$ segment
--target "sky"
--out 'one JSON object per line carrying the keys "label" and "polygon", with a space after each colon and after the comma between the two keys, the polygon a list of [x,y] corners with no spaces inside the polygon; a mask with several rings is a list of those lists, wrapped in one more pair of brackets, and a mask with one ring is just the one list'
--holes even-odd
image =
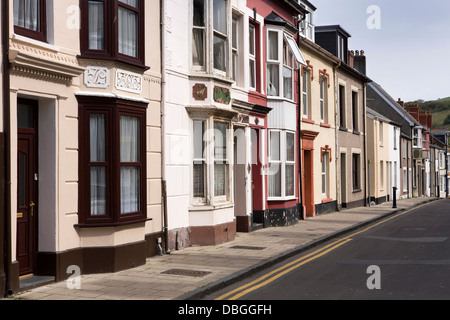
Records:
{"label": "sky", "polygon": [[316,8],[314,24],[318,26],[323,25],[339,25],[350,34],[349,45],[350,50],[364,50],[367,60],[367,76],[379,84],[396,100],[400,98],[406,102],[422,99],[426,101],[450,97],[450,0],[429,0],[425,1],[409,0],[309,0]]}

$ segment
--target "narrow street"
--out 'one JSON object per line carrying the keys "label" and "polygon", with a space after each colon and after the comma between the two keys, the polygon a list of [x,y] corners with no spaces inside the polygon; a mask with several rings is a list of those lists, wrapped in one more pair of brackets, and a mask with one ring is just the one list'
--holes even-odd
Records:
{"label": "narrow street", "polygon": [[222,300],[309,300],[336,299],[345,300],[360,299],[364,300],[379,299],[418,299],[422,300],[433,299],[450,299],[450,200],[444,200],[398,214],[394,216],[340,238],[335,239],[319,248],[315,248],[258,274],[253,277],[206,298]]}

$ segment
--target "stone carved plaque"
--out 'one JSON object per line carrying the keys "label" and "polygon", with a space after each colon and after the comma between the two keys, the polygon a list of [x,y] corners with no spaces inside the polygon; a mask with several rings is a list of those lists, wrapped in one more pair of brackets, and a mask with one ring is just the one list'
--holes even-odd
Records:
{"label": "stone carved plaque", "polygon": [[84,82],[87,87],[96,88],[106,88],[109,86],[110,82],[110,73],[108,69],[104,67],[88,66],[85,71],[84,78]]}
{"label": "stone carved plaque", "polygon": [[142,91],[143,78],[142,75],[122,70],[117,70],[116,72],[115,85],[116,89],[119,90],[134,93],[140,94]]}

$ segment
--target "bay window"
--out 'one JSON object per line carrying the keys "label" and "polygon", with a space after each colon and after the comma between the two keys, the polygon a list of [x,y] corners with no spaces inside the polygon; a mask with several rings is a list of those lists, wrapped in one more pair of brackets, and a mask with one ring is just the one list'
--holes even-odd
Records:
{"label": "bay window", "polygon": [[138,103],[131,103],[114,99],[107,99],[78,97],[80,117],[80,159],[79,163],[80,173],[80,210],[79,215],[80,225],[94,225],[102,226],[145,221],[146,217],[145,193],[146,138],[145,123],[146,105]]}
{"label": "bay window", "polygon": [[193,14],[192,47],[192,59],[193,66],[198,66],[205,69],[205,38],[206,34],[205,15],[205,0],[193,0]]}
{"label": "bay window", "polygon": [[[192,171],[193,190],[192,191],[192,201],[194,205],[208,204],[215,204],[230,201],[230,138],[231,122],[219,120],[212,118],[205,119],[193,119],[193,148]],[[211,190],[208,189],[211,185]]]}
{"label": "bay window", "polygon": [[145,19],[144,14],[144,0],[83,0],[80,2],[81,16],[81,52],[83,58],[89,58],[112,59],[121,61],[139,66],[144,66],[144,23]]}
{"label": "bay window", "polygon": [[13,5],[14,31],[17,34],[32,38],[41,41],[46,41],[47,34],[46,29],[46,0],[14,0]]}
{"label": "bay window", "polygon": [[275,200],[278,198],[289,198],[295,196],[295,134],[292,132],[277,130],[271,130],[269,133],[269,175],[268,182],[269,198]]}

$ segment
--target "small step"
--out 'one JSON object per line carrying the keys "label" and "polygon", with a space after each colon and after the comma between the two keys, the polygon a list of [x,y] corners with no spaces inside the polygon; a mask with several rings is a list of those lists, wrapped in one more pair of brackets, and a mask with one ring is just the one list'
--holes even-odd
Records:
{"label": "small step", "polygon": [[55,277],[49,276],[43,276],[29,275],[31,276],[21,278],[19,281],[20,289],[20,291],[30,290],[31,289],[55,282]]}

